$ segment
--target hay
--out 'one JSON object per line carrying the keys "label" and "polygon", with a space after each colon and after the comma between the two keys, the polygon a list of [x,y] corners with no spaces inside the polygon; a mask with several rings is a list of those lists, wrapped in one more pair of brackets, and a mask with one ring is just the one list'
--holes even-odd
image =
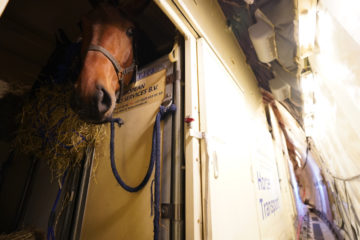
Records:
{"label": "hay", "polygon": [[104,134],[104,129],[103,125],[86,123],[79,118],[77,114],[73,112],[69,105],[72,87],[72,83],[64,84],[49,85],[36,90],[34,97],[27,102],[24,107],[20,119],[20,125],[15,142],[15,148],[27,154],[31,154],[40,159],[46,159],[54,178],[58,178],[62,176],[67,168],[79,165],[84,155],[85,149],[88,144],[95,144],[101,141]]}

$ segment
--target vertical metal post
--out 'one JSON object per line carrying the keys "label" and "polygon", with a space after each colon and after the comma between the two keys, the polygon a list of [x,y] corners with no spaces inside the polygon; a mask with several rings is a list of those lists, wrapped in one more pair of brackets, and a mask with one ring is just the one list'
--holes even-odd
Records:
{"label": "vertical metal post", "polygon": [[[168,116],[164,121],[163,130],[163,134],[162,147],[163,151],[162,156],[161,179],[161,206],[160,239],[163,240],[170,240],[171,234],[171,207],[167,209],[165,206],[171,206],[171,193],[172,159],[172,135],[173,121],[172,116]],[[172,98],[174,89],[173,84],[174,74],[173,70],[174,70],[173,64],[166,56],[165,60],[166,64],[166,78],[167,78],[165,90],[165,98]],[[170,81],[167,80],[170,79]]]}
{"label": "vertical metal post", "polygon": [[85,159],[81,177],[80,180],[78,192],[75,194],[77,195],[76,200],[76,205],[74,211],[73,217],[72,224],[71,223],[72,228],[68,239],[75,240],[80,238],[82,223],[85,207],[89,183],[91,176],[92,167],[93,161],[95,154],[95,147],[91,145],[92,146],[87,146]]}
{"label": "vertical metal post", "polygon": [[24,214],[26,205],[26,201],[28,200],[28,196],[31,186],[32,181],[33,179],[34,173],[36,170],[38,159],[34,157],[32,157],[31,160],[31,162],[26,179],[25,186],[24,186],[22,195],[21,200],[18,206],[18,209],[16,214],[15,225],[14,229],[18,229],[20,226],[20,221]]}
{"label": "vertical metal post", "polygon": [[177,110],[173,119],[173,141],[172,174],[172,196],[173,211],[174,217],[172,221],[171,234],[171,239],[177,240],[184,239],[185,235],[184,210],[184,190],[185,186],[184,177],[184,170],[183,139],[184,139],[183,132],[183,123],[182,119],[184,119],[183,112],[183,94],[182,85],[183,73],[182,69],[183,63],[183,49],[179,46],[183,46],[182,42],[178,42],[178,46],[173,49],[172,53],[171,53],[176,61],[174,65],[174,72],[175,76],[174,87],[174,102],[177,106]]}

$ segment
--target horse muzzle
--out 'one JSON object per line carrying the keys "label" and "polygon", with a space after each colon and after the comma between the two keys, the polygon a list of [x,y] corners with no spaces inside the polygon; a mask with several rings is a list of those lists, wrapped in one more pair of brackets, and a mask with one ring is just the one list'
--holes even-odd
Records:
{"label": "horse muzzle", "polygon": [[90,96],[84,97],[75,90],[71,100],[71,106],[74,111],[78,114],[81,119],[87,122],[96,123],[101,123],[109,120],[115,107],[116,99],[115,94],[113,97],[103,86],[96,86],[95,90]]}

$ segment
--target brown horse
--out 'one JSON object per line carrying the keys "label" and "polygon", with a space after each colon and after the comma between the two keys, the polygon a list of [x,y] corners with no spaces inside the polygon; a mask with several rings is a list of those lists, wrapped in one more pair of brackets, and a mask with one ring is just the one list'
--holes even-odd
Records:
{"label": "brown horse", "polygon": [[117,7],[108,3],[100,3],[95,6],[93,10],[81,19],[82,37],[82,41],[81,54],[83,66],[75,83],[75,89],[72,104],[73,108],[83,120],[98,123],[107,121],[112,115],[115,105],[123,86],[128,84],[135,73],[134,72],[134,25],[124,13],[127,10],[121,10]]}

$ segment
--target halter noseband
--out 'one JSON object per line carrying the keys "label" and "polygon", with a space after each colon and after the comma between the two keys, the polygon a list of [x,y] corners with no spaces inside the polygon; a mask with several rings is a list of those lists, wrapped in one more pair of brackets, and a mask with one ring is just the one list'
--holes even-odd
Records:
{"label": "halter noseband", "polygon": [[133,62],[130,66],[126,68],[122,68],[118,61],[115,58],[109,51],[102,47],[97,45],[90,44],[88,51],[97,51],[102,53],[112,64],[116,72],[120,86],[120,90],[119,101],[123,93],[124,84],[123,82],[124,76],[131,72],[133,72],[136,67],[136,65],[134,61]]}

